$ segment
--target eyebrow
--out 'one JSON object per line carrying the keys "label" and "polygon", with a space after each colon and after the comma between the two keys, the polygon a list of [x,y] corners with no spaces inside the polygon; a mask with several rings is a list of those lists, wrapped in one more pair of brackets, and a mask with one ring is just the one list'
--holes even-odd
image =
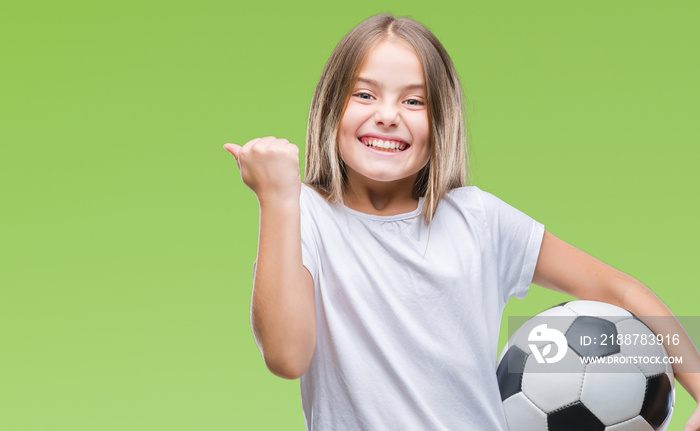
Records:
{"label": "eyebrow", "polygon": [[[359,77],[357,82],[363,82],[367,84],[372,85],[376,87],[382,87],[379,82],[371,78]],[[424,90],[424,87],[425,88],[423,84],[410,84],[403,87],[402,90],[418,90],[416,89]]]}

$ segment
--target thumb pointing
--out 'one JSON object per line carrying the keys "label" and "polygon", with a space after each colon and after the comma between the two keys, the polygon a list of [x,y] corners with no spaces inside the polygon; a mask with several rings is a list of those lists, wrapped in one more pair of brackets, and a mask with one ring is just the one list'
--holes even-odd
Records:
{"label": "thumb pointing", "polygon": [[222,147],[231,153],[236,159],[238,162],[238,157],[241,147],[241,146],[235,144],[229,143],[227,143]]}

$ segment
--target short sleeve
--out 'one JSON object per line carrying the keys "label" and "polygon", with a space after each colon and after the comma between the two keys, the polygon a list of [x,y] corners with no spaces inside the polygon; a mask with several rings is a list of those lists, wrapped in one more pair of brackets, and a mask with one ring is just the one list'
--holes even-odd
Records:
{"label": "short sleeve", "polygon": [[484,206],[491,238],[493,257],[497,266],[499,287],[505,303],[512,296],[520,299],[524,298],[528,291],[532,281],[545,229],[542,224],[488,192],[481,191],[481,195]]}
{"label": "short sleeve", "polygon": [[310,194],[315,193],[306,187],[308,186],[303,185],[300,197],[300,211],[301,234],[302,256],[302,263],[309,271],[313,279],[315,285],[318,279],[319,259],[318,246],[318,242],[316,238],[317,230],[315,223],[313,207],[313,196]]}

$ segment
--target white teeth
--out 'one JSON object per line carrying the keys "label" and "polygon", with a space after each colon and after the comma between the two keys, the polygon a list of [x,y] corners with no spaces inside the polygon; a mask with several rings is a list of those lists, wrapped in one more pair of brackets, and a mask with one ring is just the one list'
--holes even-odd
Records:
{"label": "white teeth", "polygon": [[401,151],[406,148],[406,143],[398,143],[390,141],[385,141],[377,139],[369,139],[365,141],[365,146],[384,148],[382,149],[392,150],[395,152]]}

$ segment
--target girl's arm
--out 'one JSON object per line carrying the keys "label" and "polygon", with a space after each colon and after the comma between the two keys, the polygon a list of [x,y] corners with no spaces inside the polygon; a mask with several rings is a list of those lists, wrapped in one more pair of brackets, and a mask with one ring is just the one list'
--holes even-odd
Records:
{"label": "girl's arm", "polygon": [[[638,280],[614,268],[561,240],[550,233],[545,231],[532,283],[582,299],[606,302],[628,310],[643,320],[658,334],[679,334],[681,342],[677,345],[665,344],[669,356],[683,356],[682,368],[674,366],[674,373],[677,380],[697,402],[700,395],[700,355],[689,336],[670,310],[654,293]],[[700,406],[695,411],[687,423],[685,430],[700,430]],[[663,319],[645,319],[645,316],[667,316]],[[679,372],[686,370],[695,372]]]}
{"label": "girl's arm", "polygon": [[268,137],[250,141],[242,147],[230,143],[223,146],[236,157],[243,182],[254,191],[258,199],[260,208],[260,224],[257,259],[254,276],[251,309],[251,323],[256,342],[270,371],[276,375],[289,379],[299,378],[308,369],[315,346],[315,316],[312,278],[302,263],[300,213],[299,201],[301,186],[297,146],[283,139]]}

